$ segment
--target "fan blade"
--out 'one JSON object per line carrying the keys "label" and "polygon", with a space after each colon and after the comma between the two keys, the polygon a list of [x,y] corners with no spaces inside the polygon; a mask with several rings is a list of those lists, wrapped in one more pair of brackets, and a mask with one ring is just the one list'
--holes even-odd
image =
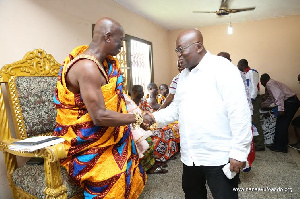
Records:
{"label": "fan blade", "polygon": [[193,11],[193,13],[216,13],[218,11]]}
{"label": "fan blade", "polygon": [[257,7],[249,7],[251,8],[247,8],[235,9],[229,9],[229,13],[233,13],[245,11],[250,11],[255,9]]}

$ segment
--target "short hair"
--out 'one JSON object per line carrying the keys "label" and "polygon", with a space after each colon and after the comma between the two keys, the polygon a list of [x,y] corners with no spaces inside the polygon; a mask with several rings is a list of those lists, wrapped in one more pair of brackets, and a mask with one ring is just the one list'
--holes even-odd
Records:
{"label": "short hair", "polygon": [[263,74],[262,74],[260,78],[262,81],[266,81],[270,80],[270,78],[269,74],[265,73]]}
{"label": "short hair", "polygon": [[230,57],[230,54],[227,52],[221,52],[216,55],[221,56],[229,60],[230,61],[232,61]]}
{"label": "short hair", "polygon": [[133,85],[131,91],[132,89],[132,93],[135,93],[141,90],[143,90],[143,87],[140,85]]}
{"label": "short hair", "polygon": [[240,65],[243,66],[248,66],[248,61],[245,59],[241,59],[239,62]]}
{"label": "short hair", "polygon": [[166,93],[169,93],[169,89],[167,84],[162,84],[159,86],[161,86],[166,89]]}
{"label": "short hair", "polygon": [[150,87],[155,86],[157,87],[158,86],[154,83],[149,83],[147,87],[148,91],[150,88]]}
{"label": "short hair", "polygon": [[162,84],[159,86],[162,86],[167,89],[168,89],[168,85],[166,84]]}

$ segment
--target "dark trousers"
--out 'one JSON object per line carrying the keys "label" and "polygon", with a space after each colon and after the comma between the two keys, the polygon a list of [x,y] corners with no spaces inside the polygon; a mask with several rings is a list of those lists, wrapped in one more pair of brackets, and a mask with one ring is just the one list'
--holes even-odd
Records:
{"label": "dark trousers", "polygon": [[294,97],[288,98],[288,99],[284,101],[284,106],[285,112],[284,116],[279,116],[276,121],[275,134],[274,142],[274,146],[276,149],[283,150],[287,150],[288,140],[288,129],[291,122],[294,116],[298,109],[299,105],[299,101],[297,97],[295,95]]}
{"label": "dark trousers", "polygon": [[185,194],[186,199],[207,199],[207,192],[205,184],[207,183],[212,194],[214,199],[238,199],[238,192],[232,189],[238,187],[238,180],[237,176],[230,180],[226,177],[222,170],[224,165],[220,166],[187,166],[183,163],[182,187]]}
{"label": "dark trousers", "polygon": [[256,127],[259,134],[260,135],[256,136],[253,137],[255,145],[255,148],[262,149],[264,149],[265,148],[264,139],[263,129],[262,128],[260,118],[260,114],[259,110],[261,107],[261,96],[259,95],[258,94],[256,98],[252,103],[253,107],[253,111],[252,122]]}

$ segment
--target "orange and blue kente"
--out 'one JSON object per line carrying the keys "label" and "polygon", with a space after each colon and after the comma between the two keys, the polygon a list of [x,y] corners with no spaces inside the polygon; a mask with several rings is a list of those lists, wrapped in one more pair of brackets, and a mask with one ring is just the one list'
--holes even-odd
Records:
{"label": "orange and blue kente", "polygon": [[54,96],[54,103],[57,110],[57,124],[54,131],[56,136],[63,137],[66,141],[64,142],[66,150],[67,157],[61,161],[62,165],[66,168],[70,176],[73,180],[84,188],[84,194],[85,198],[126,198],[135,199],[140,195],[146,183],[147,177],[139,162],[139,158],[129,125],[116,127],[98,126],[94,125],[80,94],[75,94],[68,90],[66,83],[66,76],[71,67],[76,67],[75,63],[82,59],[88,59],[96,63],[99,68],[99,72],[107,78],[107,83],[101,87],[104,98],[106,108],[110,110],[122,113],[127,113],[126,105],[124,99],[122,89],[122,82],[123,78],[120,74],[118,60],[109,55],[101,65],[94,57],[81,54],[86,50],[88,46],[79,46],[73,50],[65,60],[58,77],[57,85]]}

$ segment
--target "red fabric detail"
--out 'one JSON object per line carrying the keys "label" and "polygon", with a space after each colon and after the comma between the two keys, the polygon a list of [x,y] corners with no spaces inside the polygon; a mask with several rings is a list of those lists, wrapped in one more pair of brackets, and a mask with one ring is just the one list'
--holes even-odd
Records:
{"label": "red fabric detail", "polygon": [[[247,160],[249,164],[249,166],[250,168],[255,159],[255,147],[253,139],[252,138],[250,151],[248,155]],[[251,127],[252,132],[253,134],[253,127]]]}
{"label": "red fabric detail", "polygon": [[244,72],[247,73],[250,69],[249,65],[245,70]]}

